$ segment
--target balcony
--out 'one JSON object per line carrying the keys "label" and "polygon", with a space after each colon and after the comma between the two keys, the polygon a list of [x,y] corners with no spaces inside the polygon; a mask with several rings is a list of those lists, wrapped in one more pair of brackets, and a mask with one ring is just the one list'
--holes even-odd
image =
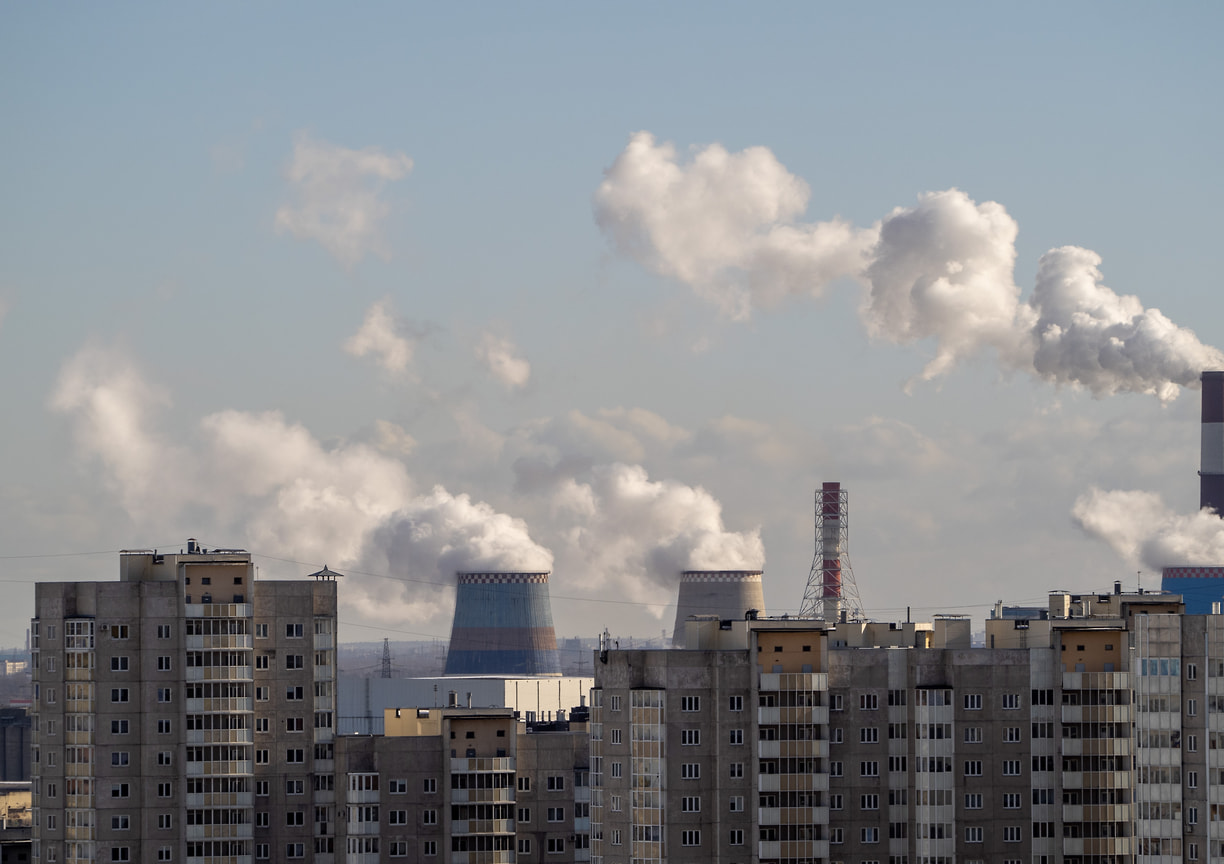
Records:
{"label": "balcony", "polygon": [[511,819],[494,819],[492,820],[457,820],[452,822],[451,835],[478,834],[515,834],[515,821]]}
{"label": "balcony", "polygon": [[760,825],[764,826],[781,825],[781,809],[777,807],[760,807],[758,810],[758,820]]}
{"label": "balcony", "polygon": [[514,789],[510,788],[502,788],[498,789],[451,789],[450,796],[452,803],[513,803],[515,799]]}
{"label": "balcony", "polygon": [[185,604],[185,617],[190,618],[252,618],[252,604],[246,603],[235,604],[231,603],[211,603],[207,604]]}
{"label": "balcony", "polygon": [[186,744],[253,744],[253,732],[249,729],[222,729],[220,730],[187,730],[186,735]]}
{"label": "balcony", "polygon": [[190,793],[185,796],[187,809],[197,809],[207,807],[249,807],[253,806],[252,792],[213,792],[211,793]]}
{"label": "balcony", "polygon": [[186,635],[185,640],[185,648],[189,650],[210,650],[229,649],[248,650],[252,648],[252,638],[250,634],[218,634],[216,635]]}
{"label": "balcony", "polygon": [[779,758],[781,754],[781,742],[776,740],[770,741],[758,741],[758,757],[762,759],[772,759]]}
{"label": "balcony", "polygon": [[213,667],[190,667],[186,669],[185,680],[190,681],[252,681],[252,666],[215,666]]}
{"label": "balcony", "polygon": [[314,681],[322,681],[333,680],[335,677],[335,667],[332,665],[314,665]]}
{"label": "balcony", "polygon": [[196,840],[237,839],[249,839],[253,837],[252,824],[248,822],[244,824],[216,825],[186,825],[185,836],[188,841]]}
{"label": "balcony", "polygon": [[249,775],[253,773],[253,763],[249,760],[235,760],[231,761],[199,762],[186,762],[186,776],[216,776]]}
{"label": "balcony", "polygon": [[781,841],[758,841],[758,858],[761,860],[775,860],[781,857]]}
{"label": "balcony", "polygon": [[186,713],[236,713],[243,712],[248,713],[253,712],[253,699],[249,697],[240,697],[236,698],[186,698]]}
{"label": "balcony", "polygon": [[313,637],[313,646],[314,650],[330,650],[335,648],[335,634],[329,633],[315,633]]}
{"label": "balcony", "polygon": [[502,772],[511,773],[515,772],[515,759],[511,757],[483,757],[479,758],[451,758],[451,773],[496,772]]}
{"label": "balcony", "polygon": [[[453,864],[515,864],[515,852],[511,850],[498,850],[496,851],[450,852],[448,860]],[[376,855],[373,860],[378,861]]]}

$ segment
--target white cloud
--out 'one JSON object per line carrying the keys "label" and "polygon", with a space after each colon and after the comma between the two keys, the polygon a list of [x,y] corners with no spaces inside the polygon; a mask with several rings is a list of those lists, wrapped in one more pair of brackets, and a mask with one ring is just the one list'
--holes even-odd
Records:
{"label": "white cloud", "polygon": [[1077,525],[1087,533],[1105,541],[1121,558],[1132,566],[1143,566],[1156,572],[1167,566],[1217,566],[1224,562],[1224,521],[1211,510],[1201,510],[1191,515],[1178,514],[1168,507],[1161,496],[1152,492],[1129,490],[1106,491],[1095,487],[1076,500],[1072,513]]}
{"label": "white cloud", "polygon": [[495,378],[510,390],[521,389],[527,385],[531,372],[530,363],[522,357],[518,349],[510,339],[486,331],[482,335],[475,351],[477,357]]}
{"label": "white cloud", "polygon": [[402,152],[388,153],[374,146],[356,150],[313,139],[304,131],[294,136],[294,149],[287,171],[287,178],[295,193],[296,203],[283,205],[276,213],[275,225],[278,232],[287,232],[297,238],[317,241],[342,263],[350,266],[360,261],[367,253],[386,254],[380,227],[391,209],[381,196],[386,183],[404,178],[413,168],[412,159]]}
{"label": "white cloud", "polygon": [[843,222],[797,223],[808,204],[808,187],[762,146],[730,154],[717,143],[697,152],[690,164],[680,164],[672,144],[657,144],[648,132],[635,133],[595,193],[595,218],[617,249],[645,266],[688,285],[730,317],[741,319],[796,292],[820,296],[832,279],[854,275],[866,289],[859,315],[870,337],[895,344],[934,343],[934,355],[917,378],[928,381],[947,374],[959,364],[993,351],[1002,370],[1023,372],[1055,384],[1087,389],[1096,397],[1125,392],[1155,395],[1164,403],[1176,397],[1182,386],[1196,386],[1201,369],[1224,367],[1224,353],[1200,342],[1193,332],[1101,284],[1100,257],[1076,246],[1054,249],[1042,257],[1032,301],[1024,302],[1014,277],[1018,225],[998,202],[977,203],[958,188],[922,194],[916,206],[896,208],[872,229],[858,229]]}
{"label": "white cloud", "polygon": [[376,420],[375,424],[374,433],[375,446],[384,452],[404,456],[410,455],[417,448],[417,442],[412,435],[396,423],[384,420]]}
{"label": "white cloud", "polygon": [[407,333],[406,325],[394,316],[390,298],[385,298],[369,306],[361,326],[354,335],[343,344],[344,350],[357,357],[371,357],[380,367],[393,374],[401,374],[407,371],[415,352],[415,337]]}
{"label": "white cloud", "polygon": [[649,132],[637,132],[611,166],[595,194],[595,218],[620,251],[657,272],[686,283],[732,318],[747,318],[754,307],[768,307],[795,293],[821,294],[829,281],[860,271],[874,232],[860,230],[839,219],[815,224],[795,221],[806,209],[810,193],[807,183],[789,172],[766,147],[754,147],[732,154],[717,143],[697,152],[689,163],[681,164],[672,143],[657,144]]}

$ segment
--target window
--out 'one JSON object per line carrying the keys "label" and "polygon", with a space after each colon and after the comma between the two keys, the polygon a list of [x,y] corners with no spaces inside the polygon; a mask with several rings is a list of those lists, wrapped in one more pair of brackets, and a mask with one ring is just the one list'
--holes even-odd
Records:
{"label": "window", "polygon": [[255,638],[268,638],[268,623],[259,623],[255,625]]}
{"label": "window", "polygon": [[[520,837],[518,840],[518,855],[531,855],[531,843],[530,838],[524,837]],[[614,839],[613,845],[619,845]],[[619,832],[612,832],[618,836]]]}
{"label": "window", "polygon": [[304,856],[304,843],[290,843],[286,845],[286,858],[292,859],[303,858]]}
{"label": "window", "polygon": [[681,731],[681,742],[682,746],[694,746],[700,744],[700,730],[696,729],[686,729]]}
{"label": "window", "polygon": [[263,843],[255,845],[255,858],[258,860],[267,860],[269,857],[269,844]]}
{"label": "window", "polygon": [[128,783],[111,784],[111,798],[128,798],[130,793],[130,788]]}
{"label": "window", "polygon": [[728,710],[735,712],[743,710],[743,696],[730,696],[729,701]]}
{"label": "window", "polygon": [[287,827],[296,827],[304,825],[304,812],[299,810],[295,811],[286,811],[285,817],[286,815],[285,823]]}
{"label": "window", "polygon": [[[407,781],[404,779],[390,779],[388,789],[389,794],[406,794],[407,790]],[[434,778],[425,778],[427,781]]]}
{"label": "window", "polygon": [[156,626],[156,638],[161,639],[168,639],[172,637],[172,625],[166,624]]}
{"label": "window", "polygon": [[257,717],[255,721],[255,731],[258,733],[265,733],[269,732],[269,718],[265,717]]}
{"label": "window", "polygon": [[265,780],[261,780],[255,782],[255,795],[257,796],[264,797],[269,795],[269,781]]}
{"label": "window", "polygon": [[1191,734],[1187,736],[1186,742],[1187,740],[1186,749],[1190,752],[1197,752],[1197,735]]}
{"label": "window", "polygon": [[969,760],[964,762],[964,776],[982,776],[982,762],[979,760]]}
{"label": "window", "polygon": [[700,763],[682,763],[681,768],[681,779],[689,779],[691,780],[700,779]]}
{"label": "window", "polygon": [[879,794],[865,794],[860,796],[860,810],[879,810]]}
{"label": "window", "polygon": [[829,695],[830,705],[830,711],[843,711],[843,694],[839,693],[834,693]]}
{"label": "window", "polygon": [[565,819],[565,809],[562,807],[549,807],[547,810],[547,821],[552,822],[563,822]]}
{"label": "window", "polygon": [[907,756],[890,756],[888,759],[888,770],[891,772],[903,772],[907,771]]}
{"label": "window", "polygon": [[830,810],[839,811],[843,809],[843,794],[830,794]]}
{"label": "window", "polygon": [[129,733],[129,720],[125,719],[120,720],[111,720],[111,733],[116,735],[121,734],[125,735]]}
{"label": "window", "polygon": [[116,815],[111,817],[111,830],[130,830],[130,817],[127,815]]}
{"label": "window", "polygon": [[1194,789],[1198,787],[1198,775],[1197,771],[1188,771],[1186,774],[1188,788]]}
{"label": "window", "polygon": [[741,779],[744,775],[744,764],[739,762],[734,762],[729,764],[729,775],[731,779]]}
{"label": "window", "polygon": [[878,710],[878,695],[874,693],[862,693],[860,696],[860,710]]}
{"label": "window", "polygon": [[438,821],[436,809],[425,809],[421,811],[422,821],[422,825],[436,825]]}
{"label": "window", "polygon": [[304,750],[300,748],[291,748],[286,750],[286,762],[290,764],[300,764],[304,763]]}
{"label": "window", "polygon": [[729,744],[733,746],[738,745],[742,745],[744,741],[743,736],[743,729],[731,729],[729,732]]}
{"label": "window", "polygon": [[157,688],[157,701],[160,703],[168,703],[172,702],[172,688]]}
{"label": "window", "polygon": [[685,813],[696,813],[701,811],[701,800],[699,796],[684,796],[682,799],[682,806],[681,811]]}
{"label": "window", "polygon": [[437,842],[432,840],[428,840],[423,843],[423,854],[427,856],[437,856]]}
{"label": "window", "polygon": [[615,745],[622,743],[622,730],[619,728],[612,728],[610,731],[610,743]]}
{"label": "window", "polygon": [[1020,708],[1020,698],[1019,694],[1002,694],[1002,708],[1005,710],[1016,710]]}
{"label": "window", "polygon": [[877,761],[864,761],[860,763],[860,777],[875,777],[879,776],[878,763]]}
{"label": "window", "polygon": [[689,847],[701,846],[701,834],[700,830],[683,830],[681,836],[682,842],[682,846]]}
{"label": "window", "polygon": [[865,827],[861,829],[861,842],[865,844],[873,844],[879,842],[879,831],[878,827]]}
{"label": "window", "polygon": [[1020,727],[1004,727],[1003,734],[1003,741],[1006,743],[1013,743],[1021,741],[1021,731]]}
{"label": "window", "polygon": [[389,844],[389,857],[407,857],[407,841],[391,841]]}
{"label": "window", "polygon": [[1198,807],[1187,807],[1187,822],[1192,825],[1198,823]]}
{"label": "window", "polygon": [[984,832],[982,826],[971,826],[965,828],[965,843],[982,843]]}
{"label": "window", "polygon": [[263,828],[269,827],[270,821],[268,812],[257,812],[255,822],[256,827]]}
{"label": "window", "polygon": [[1002,770],[1003,776],[1019,776],[1021,773],[1021,764],[1020,760],[1003,760]]}
{"label": "window", "polygon": [[172,847],[166,846],[162,846],[158,848],[157,859],[158,862],[168,862],[173,860],[173,852]]}
{"label": "window", "polygon": [[736,846],[744,845],[744,831],[741,829],[730,829],[728,839],[729,845]]}
{"label": "window", "polygon": [[111,703],[127,703],[129,700],[129,692],[128,688],[112,688],[111,693]]}
{"label": "window", "polygon": [[610,698],[610,710],[614,712],[619,712],[622,708],[622,697],[618,695],[612,695]]}
{"label": "window", "polygon": [[269,669],[269,655],[265,654],[256,655],[255,661],[256,659],[255,668],[258,670],[265,670]]}
{"label": "window", "polygon": [[982,743],[982,731],[981,727],[965,727],[964,732],[964,743]]}
{"label": "window", "polygon": [[1021,795],[1018,793],[1004,793],[1003,798],[1003,805],[1004,809],[1021,809]]}
{"label": "window", "polygon": [[834,845],[839,845],[844,843],[844,832],[842,827],[830,828],[830,843]]}
{"label": "window", "polygon": [[171,798],[173,795],[173,784],[170,782],[159,782],[157,785],[157,797],[162,798]]}
{"label": "window", "polygon": [[299,795],[304,794],[304,780],[300,779],[286,779],[286,795]]}
{"label": "window", "polygon": [[860,727],[860,743],[878,743],[879,737],[879,731],[877,727]]}
{"label": "window", "polygon": [[300,686],[296,686],[294,687],[288,687],[286,691],[286,699],[290,701],[300,701],[304,699],[304,689]]}
{"label": "window", "polygon": [[111,847],[111,862],[126,862],[130,861],[130,848],[125,846],[119,847]]}
{"label": "window", "polygon": [[891,740],[907,738],[907,725],[904,723],[894,723],[889,725],[889,739]]}
{"label": "window", "polygon": [[1188,680],[1197,680],[1197,668],[1195,663],[1189,663],[1185,665],[1186,676]]}
{"label": "window", "polygon": [[129,658],[126,656],[113,656],[111,659],[111,671],[129,671]]}
{"label": "window", "polygon": [[255,760],[256,764],[269,764],[269,751],[266,749],[257,749],[255,752]]}
{"label": "window", "polygon": [[979,793],[965,793],[965,809],[981,810],[983,806],[983,795]]}
{"label": "window", "polygon": [[981,694],[964,694],[964,706],[965,710],[981,710],[982,706],[982,698]]}
{"label": "window", "polygon": [[[130,632],[129,625],[125,624],[121,625],[112,625],[111,632],[112,639],[125,640],[129,638]],[[49,637],[53,634],[49,633]]]}
{"label": "window", "polygon": [[700,696],[681,696],[681,711],[686,712],[695,712],[700,711]]}
{"label": "window", "polygon": [[1187,714],[1190,716],[1197,716],[1197,700],[1192,698],[1187,700]]}
{"label": "window", "polygon": [[530,792],[531,786],[530,777],[523,776],[517,779],[517,787],[519,792]]}
{"label": "window", "polygon": [[288,654],[286,657],[286,669],[291,670],[300,669],[304,669],[304,656],[300,654]]}
{"label": "window", "polygon": [[302,732],[304,728],[303,718],[299,717],[286,717],[286,732]]}
{"label": "window", "polygon": [[739,795],[729,797],[729,806],[730,812],[744,812],[744,797]]}
{"label": "window", "polygon": [[831,761],[829,764],[829,773],[831,777],[839,777],[843,776],[843,763],[840,761]]}
{"label": "window", "polygon": [[172,814],[168,813],[158,814],[158,829],[163,830],[167,830],[172,828],[173,820]]}
{"label": "window", "polygon": [[286,638],[302,638],[303,634],[303,624],[299,623],[285,624],[285,634]]}
{"label": "window", "polygon": [[549,776],[547,779],[547,787],[548,791],[563,791],[565,788],[565,780],[564,776]]}
{"label": "window", "polygon": [[843,729],[840,727],[835,727],[830,730],[830,739],[831,743],[840,744],[843,740]]}
{"label": "window", "polygon": [[1021,842],[1021,830],[1019,826],[1005,826],[1003,830],[1005,843],[1017,843]]}
{"label": "window", "polygon": [[172,666],[171,657],[167,655],[159,655],[157,658],[157,671],[172,671]]}
{"label": "window", "polygon": [[269,688],[264,686],[257,686],[255,689],[255,701],[269,701]]}

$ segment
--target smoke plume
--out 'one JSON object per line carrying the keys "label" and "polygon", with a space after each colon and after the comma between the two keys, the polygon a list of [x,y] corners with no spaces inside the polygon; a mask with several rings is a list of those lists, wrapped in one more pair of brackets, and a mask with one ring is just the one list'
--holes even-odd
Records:
{"label": "smoke plume", "polygon": [[1077,525],[1088,534],[1104,541],[1124,560],[1132,565],[1158,571],[1169,566],[1215,566],[1224,560],[1224,522],[1212,510],[1204,509],[1191,515],[1178,514],[1169,508],[1158,493],[1133,490],[1106,491],[1094,487],[1075,501],[1072,514]]}
{"label": "smoke plume", "polygon": [[1002,369],[1029,374],[1056,385],[1085,389],[1098,397],[1124,392],[1150,394],[1167,403],[1185,386],[1197,386],[1199,369],[1224,366],[1224,353],[1199,341],[1195,334],[1130,296],[1119,296],[1101,282],[1099,255],[1076,247],[1057,248],[1043,256],[1032,298],[1026,302],[1014,280],[1018,226],[1000,203],[977,203],[959,189],[924,193],[915,206],[896,208],[872,228],[857,228],[842,221],[799,223],[809,201],[808,184],[788,172],[766,147],[754,147],[732,154],[716,143],[696,152],[690,163],[681,163],[672,144],[656,144],[650,133],[638,132],[614,162],[594,195],[596,220],[618,251],[654,271],[683,283],[734,319],[744,319],[790,295],[804,293],[819,297],[837,277],[851,276],[864,288],[859,318],[871,338],[896,344],[932,344],[934,353],[917,378],[927,381],[947,374],[958,365],[992,351]]}

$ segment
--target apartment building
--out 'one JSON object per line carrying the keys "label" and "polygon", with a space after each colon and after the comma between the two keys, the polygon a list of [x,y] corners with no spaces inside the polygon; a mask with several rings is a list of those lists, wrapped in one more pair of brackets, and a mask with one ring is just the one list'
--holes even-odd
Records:
{"label": "apartment building", "polygon": [[529,721],[511,708],[388,708],[382,735],[338,737],[336,759],[344,812],[337,840],[350,864],[403,861],[478,864],[548,862],[558,864],[590,861],[589,767],[586,718],[581,710],[567,719]]}
{"label": "apartment building", "polygon": [[119,581],[38,583],[31,632],[34,697],[31,757],[34,810],[33,859],[38,862],[151,861],[224,862],[334,860],[336,791],[334,765],[336,574],[326,570],[300,581],[256,581],[250,554],[240,550],[202,550],[193,539],[179,555],[144,550],[121,553]]}
{"label": "apartment building", "polygon": [[988,620],[984,645],[971,644],[969,619],[944,615],[929,623],[891,624],[786,620],[689,620],[684,650],[602,650],[597,659],[591,711],[592,860],[601,864],[674,860],[923,864],[974,862],[1097,864],[1218,860],[1224,853],[1224,764],[1224,616],[1186,614],[1177,594],[1123,594],[1117,585],[1113,594],[1051,594],[1048,608]]}

